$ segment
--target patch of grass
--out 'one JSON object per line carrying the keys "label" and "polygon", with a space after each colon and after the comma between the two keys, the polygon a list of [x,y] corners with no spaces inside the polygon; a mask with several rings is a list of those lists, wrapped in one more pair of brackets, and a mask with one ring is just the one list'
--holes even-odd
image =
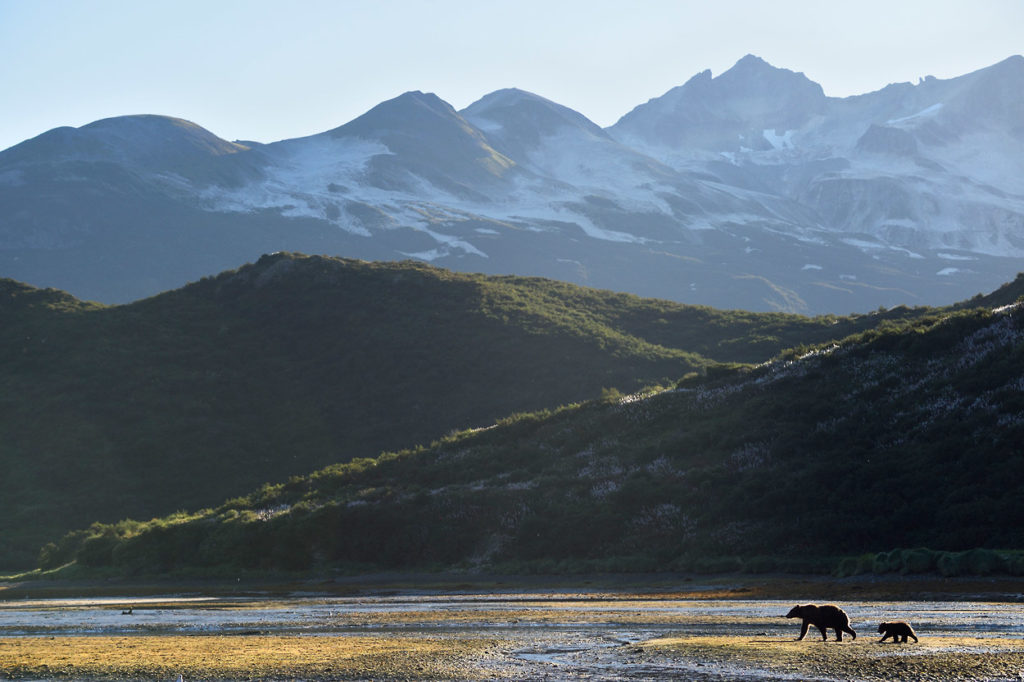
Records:
{"label": "patch of grass", "polygon": [[192,636],[123,636],[28,637],[0,639],[0,668],[8,678],[48,679],[54,677],[116,679],[174,679],[179,673],[187,680],[260,679],[444,679],[485,677],[474,660],[502,642],[489,638],[389,634],[377,636],[200,635]]}

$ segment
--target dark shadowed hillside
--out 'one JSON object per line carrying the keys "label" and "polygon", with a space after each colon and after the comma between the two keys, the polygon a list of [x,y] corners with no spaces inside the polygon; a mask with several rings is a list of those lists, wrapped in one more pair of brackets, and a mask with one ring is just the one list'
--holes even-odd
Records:
{"label": "dark shadowed hillside", "polygon": [[[594,290],[538,279],[458,274],[412,262],[386,264],[277,253],[245,267],[122,307],[83,302],[59,291],[37,289],[9,280],[0,281],[0,460],[5,482],[5,513],[0,520],[0,557],[10,565],[30,562],[42,542],[86,522],[150,516],[218,504],[226,498],[330,464],[430,442],[453,429],[488,425],[513,413],[554,407],[598,396],[604,388],[632,391],[647,384],[668,384],[713,362],[760,362],[790,346],[838,337],[879,323],[881,315],[841,318],[726,312]],[[898,318],[921,313],[904,309],[890,314]]]}
{"label": "dark shadowed hillside", "polygon": [[[841,558],[872,553],[868,566],[882,558],[882,570],[999,570],[1024,573],[1021,559],[987,550],[1024,548],[1024,508],[1018,499],[1024,474],[1024,315],[1016,302],[1006,307],[932,311],[913,320],[890,321],[836,343],[790,352],[754,368],[718,366],[671,389],[619,397],[504,419],[493,427],[453,433],[431,445],[337,465],[232,500],[215,509],[139,523],[98,526],[69,536],[44,552],[49,566],[76,556],[80,563],[132,572],[187,570],[378,568],[484,566],[506,570],[648,570],[677,569],[818,570],[835,567]],[[888,550],[925,547],[908,553]]]}

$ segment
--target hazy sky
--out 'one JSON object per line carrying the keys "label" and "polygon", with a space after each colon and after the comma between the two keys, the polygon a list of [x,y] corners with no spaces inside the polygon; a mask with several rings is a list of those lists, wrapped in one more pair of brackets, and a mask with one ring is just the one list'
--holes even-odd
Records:
{"label": "hazy sky", "polygon": [[59,125],[79,126],[104,117],[152,112],[189,119],[225,138],[267,142],[321,132],[349,121],[378,103],[409,90],[432,91],[459,110],[496,88],[519,87],[575,109],[602,126],[708,68],[717,76],[749,52],[776,66],[803,72],[833,96],[857,94],[928,75],[949,79],[1024,52],[1024,0],[427,0],[0,0],[0,150]]}

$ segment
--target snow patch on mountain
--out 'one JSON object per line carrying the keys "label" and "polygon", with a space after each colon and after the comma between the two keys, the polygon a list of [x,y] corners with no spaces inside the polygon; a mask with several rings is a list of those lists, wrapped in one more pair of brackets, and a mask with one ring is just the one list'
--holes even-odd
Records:
{"label": "snow patch on mountain", "polygon": [[657,175],[643,165],[644,160],[632,151],[610,142],[595,144],[593,140],[585,139],[574,130],[568,128],[560,133],[544,137],[541,144],[527,156],[528,166],[547,178],[553,178],[572,187],[574,196],[595,194],[613,197],[621,208],[632,211],[671,214],[671,206],[658,194],[674,190],[669,184],[659,182]]}
{"label": "snow patch on mountain", "polygon": [[773,129],[764,129],[763,136],[775,150],[790,149],[794,149],[793,136],[797,131],[793,130],[787,130],[781,135],[777,134],[777,131]]}
{"label": "snow patch on mountain", "polygon": [[264,178],[239,187],[210,186],[199,191],[199,196],[213,211],[248,212],[273,209],[288,217],[309,217],[327,221],[359,236],[370,236],[370,232],[345,209],[346,199],[386,204],[393,198],[385,193],[371,192],[372,196],[365,192],[363,178],[367,165],[374,157],[391,153],[387,147],[379,142],[347,138],[333,138],[326,136],[314,136],[268,147],[268,154],[274,163],[266,167]]}
{"label": "snow patch on mountain", "polygon": [[932,117],[936,114],[943,108],[944,104],[940,102],[932,105],[916,113],[903,117],[887,120],[886,124],[890,126],[901,127],[912,127],[917,124],[923,119]]}
{"label": "snow patch on mountain", "polygon": [[441,233],[425,228],[419,229],[438,242],[441,246],[430,250],[412,253],[406,252],[400,252],[404,255],[426,261],[433,261],[452,254],[453,251],[458,250],[471,255],[487,258],[487,255],[469,243],[455,236]]}

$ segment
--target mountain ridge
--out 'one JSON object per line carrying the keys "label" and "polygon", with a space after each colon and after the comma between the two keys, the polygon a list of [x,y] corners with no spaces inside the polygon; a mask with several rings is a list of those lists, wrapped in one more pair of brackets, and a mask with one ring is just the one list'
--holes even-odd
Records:
{"label": "mountain ridge", "polygon": [[[90,569],[142,575],[178,572],[298,571],[321,575],[341,570],[485,570],[516,573],[596,571],[937,572],[944,574],[1024,574],[1022,512],[1015,495],[1024,474],[1024,460],[1017,445],[1024,428],[1020,375],[1024,360],[1021,278],[959,310],[934,309],[880,323],[854,335],[815,346],[795,348],[756,366],[719,365],[667,387],[506,418],[488,428],[452,432],[429,445],[336,465],[257,490],[216,507],[153,520],[100,524],[71,533],[43,550],[43,566],[52,568],[73,560]],[[1015,302],[998,308],[968,307],[1013,297]]]}
{"label": "mountain ridge", "polygon": [[[862,311],[902,304],[950,304],[1014,277],[1024,256],[1024,75],[1020,56],[957,78],[898,84],[846,99],[830,97],[805,76],[749,55],[717,77],[707,71],[639,106],[606,130],[558,103],[514,88],[492,92],[460,112],[432,93],[407,92],[330,131],[268,144],[232,144],[173,118],[126,118],[121,124],[161,121],[183,134],[172,148],[161,147],[160,135],[127,151],[73,160],[26,142],[0,153],[0,273],[20,280],[67,289],[85,298],[121,302],[149,296],[277,250],[322,253],[374,260],[415,258],[465,272],[519,273],[717,307],[814,313]],[[49,135],[48,142],[97,136],[109,121]]]}
{"label": "mountain ridge", "polygon": [[[0,278],[0,353],[5,359],[0,396],[0,467],[5,471],[7,513],[0,519],[0,560],[28,564],[42,541],[66,530],[69,518],[112,522],[125,516],[146,517],[214,504],[257,486],[337,462],[430,442],[450,430],[485,426],[514,413],[555,407],[597,396],[605,389],[627,392],[676,379],[718,363],[761,362],[789,346],[818,341],[921,313],[907,309],[881,315],[813,318],[784,314],[713,310],[535,278],[461,274],[412,261],[384,263],[280,253],[154,297],[118,307],[82,301],[66,293]],[[156,489],[174,491],[168,495],[150,495]]]}

